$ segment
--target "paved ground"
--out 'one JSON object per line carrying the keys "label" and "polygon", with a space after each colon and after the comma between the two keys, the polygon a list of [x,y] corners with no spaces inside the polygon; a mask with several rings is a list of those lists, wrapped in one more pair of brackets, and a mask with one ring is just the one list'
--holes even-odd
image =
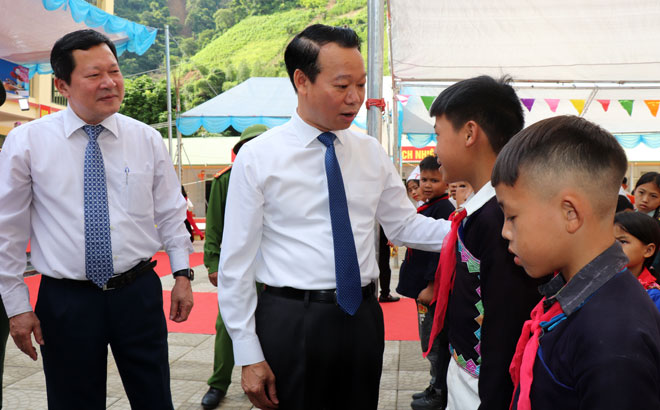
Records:
{"label": "paved ground", "polygon": [[[210,375],[212,370],[214,335],[169,333],[169,353],[171,369],[171,386],[175,409],[201,409],[200,401],[207,389],[206,381]],[[421,358],[419,342],[405,341],[387,341],[385,345],[384,366],[381,382],[379,409],[410,409],[411,393],[423,390],[429,384],[428,362]],[[16,348],[10,336],[7,346],[3,385],[3,408],[11,410],[32,410],[47,409],[45,382],[41,359],[34,362]],[[107,408],[114,410],[131,409],[124,391],[113,359],[109,356],[108,365],[108,387]],[[232,376],[233,382],[219,408],[225,410],[252,409],[251,404],[240,388],[240,368],[236,367]],[[195,292],[212,292],[216,289],[205,279],[207,273],[202,265],[194,268],[198,279],[193,282]],[[170,289],[173,282],[170,276],[162,278],[164,289]],[[396,287],[398,280],[398,268],[393,268],[392,287]],[[195,251],[200,252],[202,248],[202,242],[195,242]]]}

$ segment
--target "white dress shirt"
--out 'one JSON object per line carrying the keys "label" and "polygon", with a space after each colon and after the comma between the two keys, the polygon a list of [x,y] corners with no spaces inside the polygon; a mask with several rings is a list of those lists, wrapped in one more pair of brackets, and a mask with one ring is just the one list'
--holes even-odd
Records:
{"label": "white dress shirt", "polygon": [[475,193],[473,193],[468,197],[466,201],[461,207],[466,209],[466,219],[464,219],[463,223],[475,212],[478,210],[495,196],[496,194],[495,190],[490,180]]}
{"label": "white dress shirt", "polygon": [[[31,262],[38,272],[54,278],[86,280],[85,266],[84,197],[83,172],[84,154],[89,138],[81,127],[86,124],[69,108],[18,127],[10,132],[0,153],[0,267],[0,291],[9,318],[31,310],[27,287],[22,279],[26,264],[26,246],[31,239]],[[159,133],[147,125],[120,114],[113,114],[101,123],[105,128],[98,138],[105,165],[114,271],[120,273],[153,256],[163,245],[169,256],[172,271],[188,268],[188,255],[193,251],[185,224],[186,204],[170,158]]]}
{"label": "white dress shirt", "polygon": [[[317,138],[322,132],[305,122],[295,113],[289,122],[266,132],[243,146],[234,163],[228,191],[218,279],[219,302],[222,316],[233,342],[236,365],[244,365],[263,361],[264,357],[255,331],[254,314],[257,302],[254,280],[271,286],[304,289],[336,289],[334,252],[325,167],[325,147]],[[363,287],[379,277],[374,244],[376,220],[382,225],[387,238],[396,244],[431,251],[439,251],[444,237],[449,230],[450,222],[420,216],[406,195],[405,188],[391,161],[375,138],[349,130],[336,131],[335,150],[342,173]]]}

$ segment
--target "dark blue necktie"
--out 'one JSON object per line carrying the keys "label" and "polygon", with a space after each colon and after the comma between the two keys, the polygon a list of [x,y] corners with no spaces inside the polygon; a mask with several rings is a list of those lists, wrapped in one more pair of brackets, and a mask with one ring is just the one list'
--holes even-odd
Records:
{"label": "dark blue necktie", "polygon": [[98,286],[103,287],[114,272],[113,264],[106,180],[103,157],[97,139],[104,127],[100,125],[86,125],[82,127],[89,137],[89,141],[86,147],[84,161],[84,209],[85,231],[85,261],[87,278]]}
{"label": "dark blue necktie", "polygon": [[329,202],[335,259],[337,301],[340,307],[350,315],[354,315],[362,302],[362,296],[360,272],[354,239],[349,216],[346,196],[341,172],[334,149],[334,140],[336,136],[332,133],[326,132],[317,137],[327,148],[325,156],[325,164],[329,196]]}

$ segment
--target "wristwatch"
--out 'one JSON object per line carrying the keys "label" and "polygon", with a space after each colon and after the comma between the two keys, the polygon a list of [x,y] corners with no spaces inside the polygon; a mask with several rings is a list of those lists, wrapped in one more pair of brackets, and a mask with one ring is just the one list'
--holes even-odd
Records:
{"label": "wristwatch", "polygon": [[172,273],[172,276],[176,278],[180,276],[187,277],[190,281],[194,280],[194,272],[192,269],[188,268],[186,269],[179,270],[177,271]]}

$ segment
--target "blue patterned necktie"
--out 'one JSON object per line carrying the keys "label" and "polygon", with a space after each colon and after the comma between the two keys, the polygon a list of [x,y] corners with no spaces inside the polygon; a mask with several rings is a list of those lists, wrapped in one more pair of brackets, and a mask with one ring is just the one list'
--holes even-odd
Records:
{"label": "blue patterned necktie", "polygon": [[337,302],[346,313],[354,316],[362,301],[360,271],[353,234],[351,226],[342,175],[335,152],[334,144],[335,134],[328,132],[321,134],[318,138],[327,148],[325,155],[325,166],[327,178],[329,197],[329,204],[333,237],[336,276]]}
{"label": "blue patterned necktie", "polygon": [[103,157],[97,139],[103,129],[102,125],[86,125],[82,127],[89,137],[89,141],[86,147],[84,162],[84,209],[85,231],[85,261],[87,278],[98,286],[103,287],[114,272],[113,264],[106,180]]}

